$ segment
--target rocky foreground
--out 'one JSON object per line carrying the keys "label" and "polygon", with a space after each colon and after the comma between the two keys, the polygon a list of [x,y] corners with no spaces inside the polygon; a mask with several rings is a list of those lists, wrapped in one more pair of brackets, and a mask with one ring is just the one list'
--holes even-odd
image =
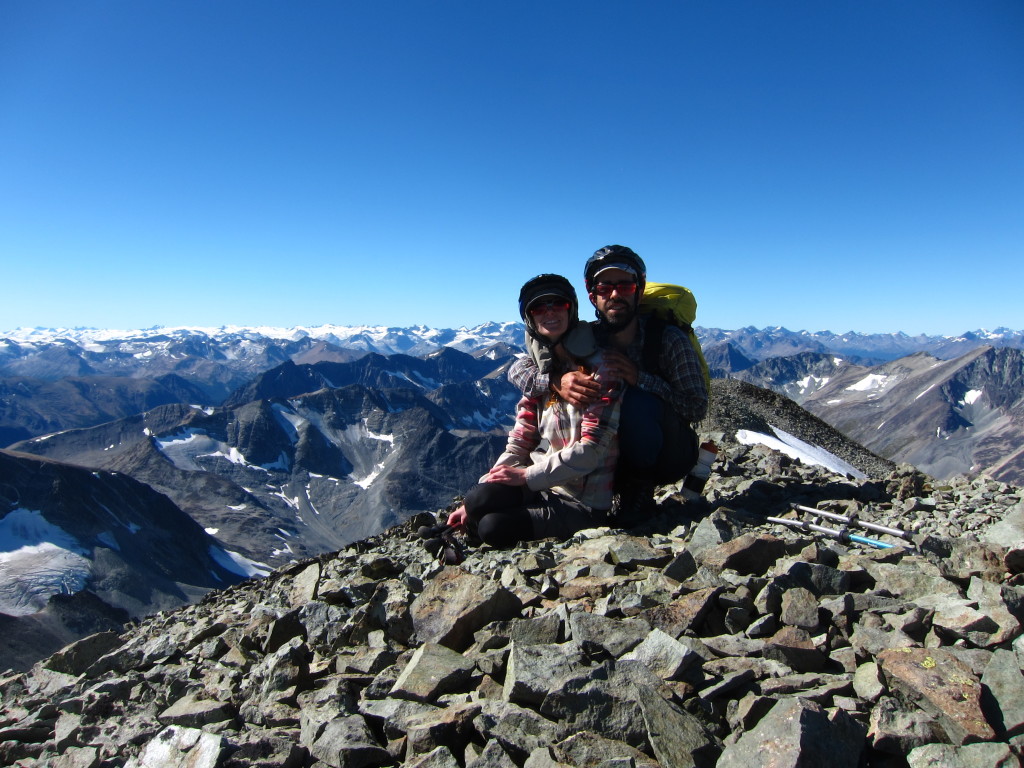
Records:
{"label": "rocky foreground", "polygon": [[[878,480],[852,480],[800,465],[766,449],[732,447],[716,466],[705,501],[685,504],[667,488],[656,519],[639,529],[591,529],[564,543],[544,541],[505,552],[467,545],[465,562],[453,567],[433,560],[416,534],[421,518],[336,553],[305,561],[130,627],[80,640],[25,672],[0,676],[0,764],[30,766],[338,766],[512,767],[749,766],[1018,766],[1024,741],[1024,578],[1024,507],[1019,490],[981,478],[937,487],[905,466]],[[797,516],[792,503],[848,514],[914,532],[913,541],[856,530],[891,547],[883,549],[766,522],[765,515]]]}

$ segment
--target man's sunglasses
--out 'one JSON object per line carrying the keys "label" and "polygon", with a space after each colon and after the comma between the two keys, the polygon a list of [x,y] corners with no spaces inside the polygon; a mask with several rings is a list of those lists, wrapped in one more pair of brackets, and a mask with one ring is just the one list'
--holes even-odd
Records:
{"label": "man's sunglasses", "polygon": [[532,316],[538,316],[550,311],[568,311],[570,307],[570,302],[563,300],[538,302],[531,305],[528,309],[528,313]]}
{"label": "man's sunglasses", "polygon": [[629,296],[634,294],[637,290],[638,284],[633,281],[625,281],[616,283],[604,282],[597,282],[594,286],[593,290],[595,294],[604,298],[610,297],[613,292],[617,292],[621,296]]}

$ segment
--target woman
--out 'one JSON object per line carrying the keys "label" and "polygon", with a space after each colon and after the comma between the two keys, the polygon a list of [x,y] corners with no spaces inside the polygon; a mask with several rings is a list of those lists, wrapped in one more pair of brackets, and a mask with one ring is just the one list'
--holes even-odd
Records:
{"label": "woman", "polygon": [[526,346],[539,368],[557,376],[568,370],[583,370],[603,384],[602,397],[582,412],[559,397],[523,397],[518,404],[515,427],[510,431],[506,449],[482,481],[467,494],[463,505],[450,515],[447,524],[458,529],[470,526],[485,543],[499,547],[511,546],[520,541],[552,537],[564,539],[579,530],[606,524],[612,504],[612,483],[618,451],[616,436],[619,415],[621,383],[607,374],[587,323],[579,324],[576,292],[566,278],[546,273],[529,280],[521,290],[519,300],[520,314],[527,328]]}

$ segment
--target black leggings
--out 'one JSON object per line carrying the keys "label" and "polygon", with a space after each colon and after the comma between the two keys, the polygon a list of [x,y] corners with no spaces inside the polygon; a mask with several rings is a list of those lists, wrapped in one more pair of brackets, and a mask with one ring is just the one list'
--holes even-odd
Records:
{"label": "black leggings", "polygon": [[514,486],[497,483],[480,483],[466,494],[464,504],[471,529],[475,529],[476,533],[482,541],[494,547],[504,548],[535,538],[532,520],[528,507],[528,499],[535,495],[524,486]]}
{"label": "black leggings", "polygon": [[580,530],[609,524],[606,512],[592,510],[578,501],[550,491],[532,491],[524,486],[512,486],[495,483],[481,483],[467,493],[464,502],[470,527],[485,543],[499,548],[510,547],[520,542],[548,538],[566,539]]}

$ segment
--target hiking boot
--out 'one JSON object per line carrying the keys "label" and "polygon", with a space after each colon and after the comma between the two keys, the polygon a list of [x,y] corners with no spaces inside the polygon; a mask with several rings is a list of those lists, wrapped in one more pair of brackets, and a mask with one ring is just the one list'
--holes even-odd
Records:
{"label": "hiking boot", "polygon": [[463,548],[457,537],[455,530],[446,524],[434,526],[420,526],[418,534],[423,541],[423,546],[440,562],[452,565],[460,564],[466,559]]}
{"label": "hiking boot", "polygon": [[454,536],[446,536],[444,539],[445,545],[442,552],[438,556],[439,560],[449,565],[457,565],[462,563],[465,559],[464,551],[461,545]]}
{"label": "hiking boot", "polygon": [[424,547],[440,562],[451,565],[456,565],[461,563],[466,559],[463,548],[456,536],[450,533],[445,534],[425,540]]}

